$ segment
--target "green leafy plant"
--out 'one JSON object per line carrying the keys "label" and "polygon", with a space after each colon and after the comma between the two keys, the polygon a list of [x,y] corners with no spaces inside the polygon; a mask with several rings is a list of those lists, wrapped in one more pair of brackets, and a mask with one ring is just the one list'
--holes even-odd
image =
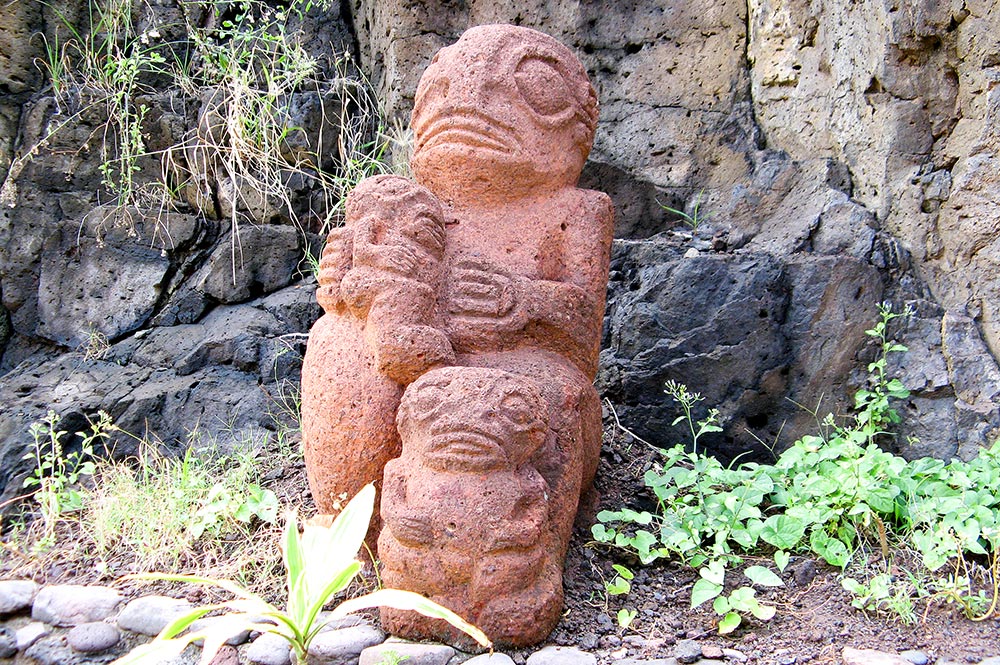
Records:
{"label": "green leafy plant", "polygon": [[[151,642],[140,646],[116,661],[116,665],[127,665],[177,657],[190,643],[204,639],[201,663],[208,664],[228,638],[245,630],[275,633],[288,641],[298,662],[304,662],[310,644],[326,622],[360,610],[381,606],[415,611],[434,618],[442,619],[469,635],[484,647],[492,646],[485,634],[447,609],[415,593],[392,589],[381,589],[360,597],[341,602],[323,620],[319,612],[339,593],[345,590],[361,569],[361,564],[356,558],[368,529],[374,504],[375,489],[369,484],[351,500],[329,528],[306,524],[301,534],[294,516],[288,516],[282,544],[282,551],[286,574],[287,598],[284,609],[278,608],[233,582],[192,576],[155,573],[131,576],[138,579],[186,582],[218,588],[235,596],[233,600],[199,607],[173,621]],[[212,612],[226,612],[206,627],[198,630],[188,630],[194,622]]]}
{"label": "green leafy plant", "polygon": [[[721,632],[733,631],[747,615],[765,620],[773,611],[758,602],[752,586],[778,586],[782,580],[768,568],[752,565],[744,572],[753,585],[739,587],[725,595],[726,570],[741,564],[744,556],[770,556],[779,572],[787,567],[791,552],[808,552],[843,570],[854,562],[862,578],[845,584],[856,594],[856,606],[871,611],[888,611],[908,622],[915,614],[909,598],[914,595],[946,600],[991,614],[997,608],[996,575],[997,530],[1000,525],[1000,499],[990,489],[1000,484],[1000,441],[968,462],[921,459],[908,462],[876,445],[900,419],[890,402],[909,395],[902,383],[888,375],[888,358],[907,349],[889,336],[889,324],[909,311],[899,314],[883,303],[876,326],[866,332],[879,343],[877,359],[868,365],[868,384],[855,396],[856,415],[843,423],[831,415],[821,420],[821,433],[800,438],[770,465],[747,463],[731,469],[697,451],[699,437],[716,425],[716,413],[696,423],[692,407],[701,397],[674,383],[666,389],[684,411],[677,422],[686,422],[691,436],[691,453],[679,445],[662,452],[662,462],[645,472],[644,483],[656,501],[656,511],[627,508],[599,513],[591,531],[596,541],[625,550],[644,564],[673,556],[700,570],[692,592],[692,607],[713,600]],[[976,591],[961,583],[971,577],[959,570],[944,583],[917,586],[897,584],[888,589],[855,553],[875,550],[887,564],[893,548],[917,552],[928,575],[951,561],[965,562],[965,555],[994,556],[993,588]]]}
{"label": "green leafy plant", "polygon": [[42,542],[50,544],[58,521],[66,514],[78,511],[83,507],[84,494],[78,483],[95,473],[94,450],[95,443],[105,441],[112,427],[110,417],[105,412],[99,412],[97,420],[91,424],[90,430],[82,434],[79,451],[64,452],[64,438],[69,432],[58,429],[61,418],[51,409],[43,420],[30,425],[29,430],[34,442],[33,449],[22,458],[34,462],[34,471],[23,481],[23,487],[33,489],[32,496],[38,504],[44,532]]}
{"label": "green leafy plant", "polygon": [[255,518],[268,523],[276,521],[279,506],[277,498],[273,491],[264,489],[254,484],[246,484],[244,496],[239,496],[230,489],[225,482],[219,481],[212,486],[191,520],[190,529],[192,538],[199,538],[207,531],[217,531],[228,519],[248,523]]}

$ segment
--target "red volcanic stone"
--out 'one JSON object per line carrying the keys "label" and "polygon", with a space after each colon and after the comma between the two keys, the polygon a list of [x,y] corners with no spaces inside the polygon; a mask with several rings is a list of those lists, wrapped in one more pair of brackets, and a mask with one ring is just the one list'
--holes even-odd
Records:
{"label": "red volcanic stone", "polygon": [[[321,510],[333,513],[366,482],[384,480],[379,549],[386,585],[418,591],[464,615],[500,644],[520,646],[542,641],[557,623],[562,607],[562,567],[581,493],[590,489],[600,450],[600,404],[592,383],[597,365],[613,224],[612,204],[605,194],[575,188],[591,146],[597,118],[596,96],[579,61],[564,45],[533,29],[497,25],[474,28],[436,55],[419,83],[412,122],[416,143],[412,166],[417,183],[395,176],[381,176],[361,183],[348,201],[346,226],[331,233],[321,264],[319,299],[326,312],[313,329],[303,371],[303,427],[310,484]],[[386,629],[401,636],[466,642],[445,624],[411,613],[385,609],[381,618]]]}

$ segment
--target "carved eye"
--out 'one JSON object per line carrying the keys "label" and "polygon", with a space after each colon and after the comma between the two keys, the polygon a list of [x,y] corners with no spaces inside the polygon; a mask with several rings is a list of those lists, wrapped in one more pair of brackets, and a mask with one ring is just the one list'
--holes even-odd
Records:
{"label": "carved eye", "polygon": [[508,420],[518,426],[525,426],[533,422],[535,419],[531,402],[524,396],[518,393],[509,393],[501,399],[500,408],[500,413]]}
{"label": "carved eye", "polygon": [[517,66],[514,76],[517,87],[524,100],[539,114],[547,116],[556,115],[571,107],[573,100],[572,96],[561,73],[548,61],[535,55],[524,59]]}
{"label": "carved eye", "polygon": [[410,398],[410,411],[413,416],[418,419],[424,419],[433,415],[440,407],[445,399],[445,392],[442,386],[432,384],[423,386]]}

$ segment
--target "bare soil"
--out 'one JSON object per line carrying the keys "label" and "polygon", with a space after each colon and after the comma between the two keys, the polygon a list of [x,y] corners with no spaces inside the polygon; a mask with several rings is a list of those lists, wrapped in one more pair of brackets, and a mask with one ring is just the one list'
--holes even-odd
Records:
{"label": "bare soil", "polygon": [[[964,618],[953,605],[917,600],[918,623],[909,626],[891,617],[866,614],[851,607],[849,595],[841,588],[839,571],[809,557],[794,557],[781,576],[787,586],[758,594],[779,609],[771,621],[746,620],[732,635],[718,636],[717,618],[709,604],[691,610],[690,593],[697,572],[674,561],[642,568],[622,553],[595,546],[590,537],[589,524],[597,510],[638,504],[643,500],[642,474],[658,453],[621,432],[608,429],[596,484],[600,502],[579,523],[566,560],[564,616],[547,643],[578,646],[597,655],[602,664],[629,658],[645,659],[670,657],[679,639],[696,639],[710,654],[714,647],[741,652],[748,663],[787,665],[795,663],[839,663],[844,647],[869,648],[892,652],[915,648],[934,660],[974,663],[1000,654],[1000,614],[979,623]],[[90,583],[113,584],[129,594],[151,593],[150,584],[115,582],[120,575],[135,572],[136,563],[127,551],[98,564],[78,526],[68,523],[61,528],[56,548],[39,556],[6,542],[0,556],[0,579],[31,577],[41,583]],[[299,506],[303,515],[314,513],[301,459],[265,459],[261,471],[262,485],[274,490],[283,504]],[[281,595],[280,561],[276,546],[276,526],[257,532],[272,542],[259,551],[259,556],[272,559],[259,567],[254,587],[273,600]],[[624,563],[637,572],[629,596],[606,597],[602,583],[614,577],[613,563]],[[220,570],[228,555],[224,550],[192,551],[185,557],[184,572]],[[623,605],[639,611],[628,631],[618,627],[613,616]],[[201,603],[210,600],[210,594],[200,589],[174,587],[170,592]],[[511,654],[520,662],[531,650]]]}

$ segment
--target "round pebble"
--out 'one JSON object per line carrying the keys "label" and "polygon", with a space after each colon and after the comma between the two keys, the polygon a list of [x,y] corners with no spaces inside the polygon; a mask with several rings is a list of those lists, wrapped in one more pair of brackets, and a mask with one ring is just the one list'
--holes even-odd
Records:
{"label": "round pebble", "polygon": [[134,599],[127,604],[118,616],[117,623],[119,628],[152,637],[158,635],[167,624],[182,614],[191,610],[191,603],[185,600],[158,595],[152,595]]}
{"label": "round pebble", "polygon": [[256,665],[291,665],[291,649],[288,641],[279,635],[272,633],[263,633],[248,646],[245,652],[248,661]]}
{"label": "round pebble", "polygon": [[102,622],[90,622],[77,625],[67,633],[67,642],[73,650],[83,653],[100,653],[116,645],[121,637],[120,631],[113,625]]}
{"label": "round pebble", "polygon": [[99,586],[63,585],[55,585],[42,588],[36,596],[32,608],[32,619],[56,626],[69,626],[103,620],[112,614],[122,598],[118,592],[112,588]]}
{"label": "round pebble", "polygon": [[924,652],[917,650],[907,650],[900,652],[900,656],[914,665],[927,665],[929,658]]}
{"label": "round pebble", "polygon": [[38,585],[30,580],[9,580],[0,582],[0,614],[8,614],[22,611],[29,608],[38,590]]}
{"label": "round pebble", "polygon": [[681,663],[693,663],[699,660],[702,656],[702,647],[698,642],[689,639],[678,640],[674,648],[674,657]]}

